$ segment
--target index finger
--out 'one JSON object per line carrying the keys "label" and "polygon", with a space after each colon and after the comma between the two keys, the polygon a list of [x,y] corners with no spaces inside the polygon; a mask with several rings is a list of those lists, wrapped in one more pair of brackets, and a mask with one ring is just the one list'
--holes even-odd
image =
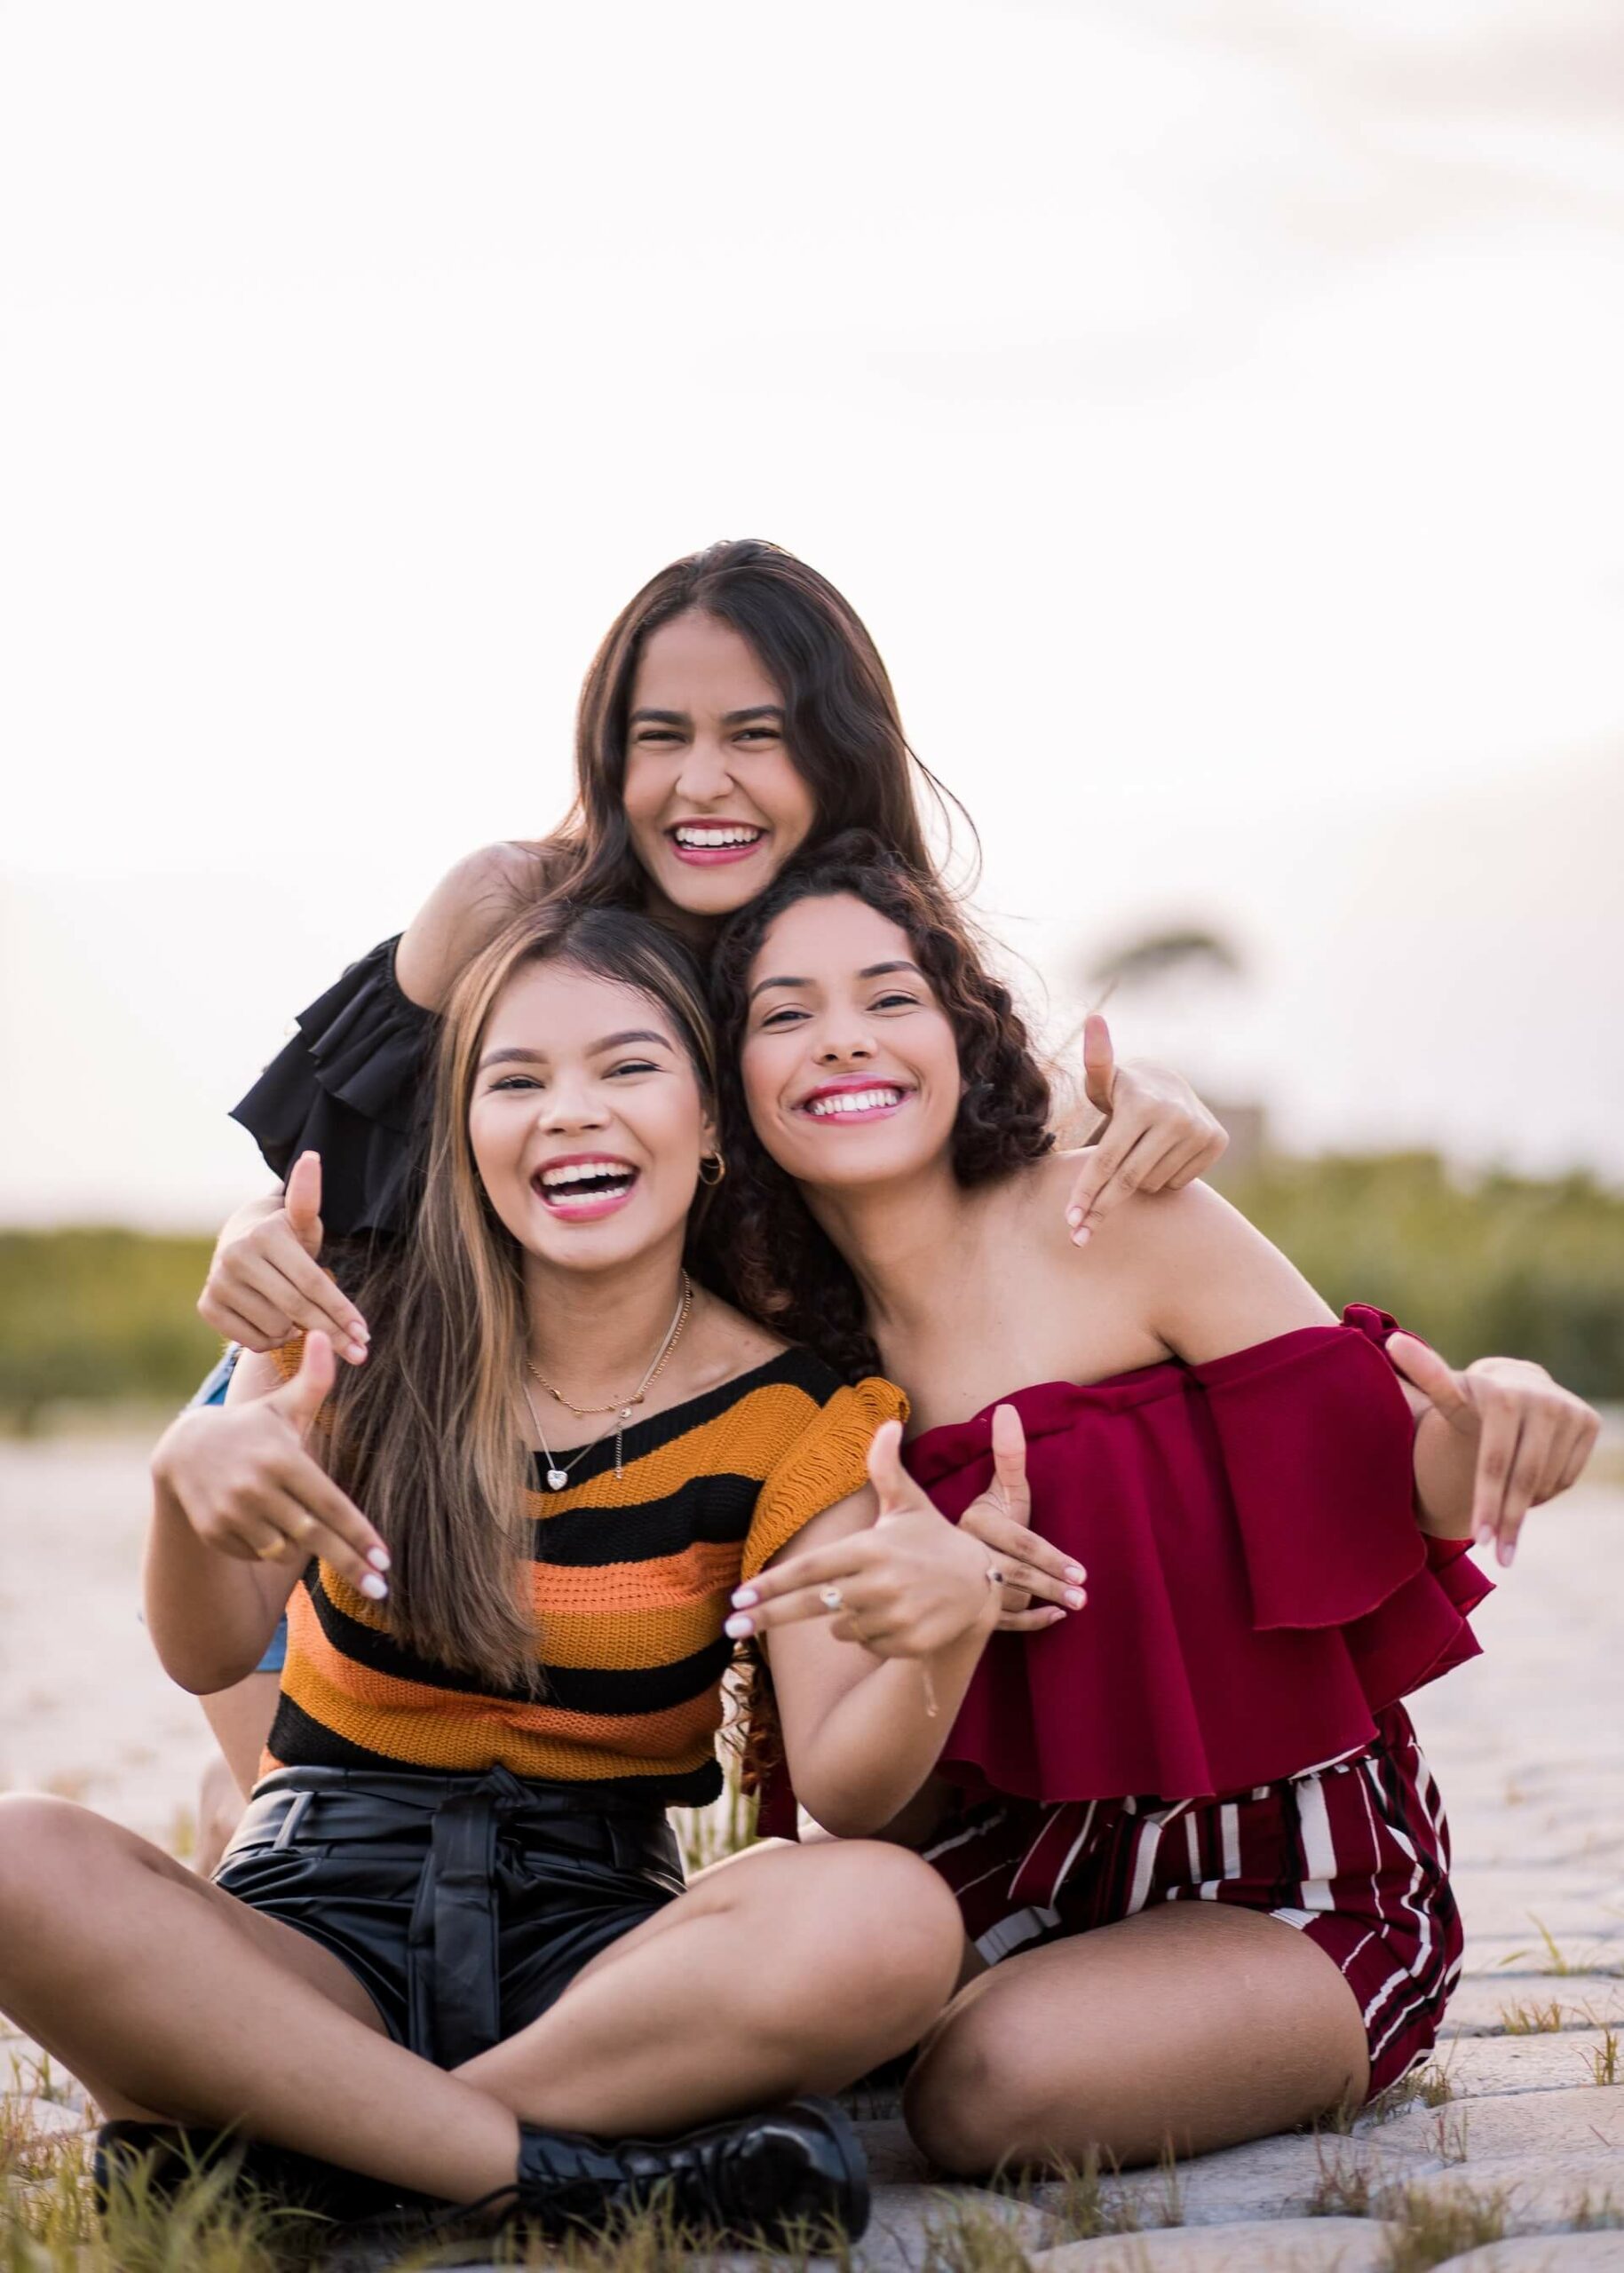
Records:
{"label": "index finger", "polygon": [[840,1540],[775,1563],[735,1589],[731,1600],[734,1608],[743,1610],[798,1590],[851,1578],[866,1566],[878,1551],[874,1532],[855,1532]]}
{"label": "index finger", "polygon": [[291,1239],[279,1244],[275,1256],[264,1259],[283,1283],[273,1290],[298,1328],[324,1330],[333,1334],[339,1350],[354,1363],[365,1356],[369,1330],[363,1317],[325,1271]]}
{"label": "index finger", "polygon": [[292,1446],[277,1477],[281,1489],[297,1504],[308,1525],[326,1532],[341,1551],[331,1559],[347,1572],[352,1561],[361,1573],[388,1570],[390,1560],[388,1550],[376,1528],[306,1451]]}

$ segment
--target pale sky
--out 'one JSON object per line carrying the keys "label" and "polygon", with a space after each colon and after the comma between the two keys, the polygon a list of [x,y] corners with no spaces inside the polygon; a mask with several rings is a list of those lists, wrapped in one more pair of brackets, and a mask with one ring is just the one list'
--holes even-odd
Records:
{"label": "pale sky", "polygon": [[1145,925],[1197,917],[1234,935],[1250,974],[1231,995],[1119,1006],[1121,1047],[1164,1052],[1218,1090],[1261,1093],[1294,1144],[1438,1143],[1461,1160],[1624,1172],[1624,23],[1612,0],[821,0],[819,6],[234,4],[110,6],[12,0],[0,12],[0,1041],[6,1070],[0,1218],[209,1224],[264,1172],[226,1112],[302,1006],[476,843],[546,829],[567,801],[573,696],[608,618],[663,561],[722,535],[774,536],[836,580],[880,641],[917,748],[974,812],[986,852],[981,904],[1065,1028],[1089,957]]}

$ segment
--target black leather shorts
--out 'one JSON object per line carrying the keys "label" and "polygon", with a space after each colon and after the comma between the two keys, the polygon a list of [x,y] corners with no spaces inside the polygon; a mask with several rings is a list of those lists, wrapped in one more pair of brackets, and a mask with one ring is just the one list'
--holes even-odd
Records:
{"label": "black leather shorts", "polygon": [[597,1953],[683,1892],[682,1867],[674,1833],[663,1812],[628,1795],[518,1778],[502,1767],[479,1776],[290,1767],[263,1778],[215,1875],[215,1883],[244,1903],[295,1928],[333,1952],[367,1989],[393,2039],[447,2069],[513,2034],[547,2008]]}

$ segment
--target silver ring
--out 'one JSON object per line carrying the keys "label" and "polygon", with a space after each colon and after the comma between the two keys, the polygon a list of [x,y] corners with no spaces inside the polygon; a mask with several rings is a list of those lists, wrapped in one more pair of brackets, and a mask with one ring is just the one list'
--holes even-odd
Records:
{"label": "silver ring", "polygon": [[830,1584],[820,1589],[819,1599],[828,1612],[836,1612],[843,1609],[844,1600],[842,1591],[837,1585]]}

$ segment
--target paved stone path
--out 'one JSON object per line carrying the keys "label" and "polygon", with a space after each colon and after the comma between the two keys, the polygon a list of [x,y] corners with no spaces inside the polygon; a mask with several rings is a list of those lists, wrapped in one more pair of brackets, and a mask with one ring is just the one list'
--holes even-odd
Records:
{"label": "paved stone path", "polygon": [[[1601,1474],[1556,1509],[1533,1516],[1517,1565],[1477,1621],[1486,1655],[1419,1697],[1414,1715],[1449,1804],[1469,1956],[1444,2039],[1409,2103],[1361,2118],[1349,2134],[1284,2134],[1161,2170],[1104,2178],[1093,2200],[1053,2185],[1018,2203],[981,2189],[935,2186],[892,2111],[870,2112],[863,2124],[877,2186],[875,2222],[857,2256],[858,2273],[1005,2272],[1025,2258],[1045,2273],[1365,2273],[1448,2261],[1455,2273],[1624,2272],[1624,1457],[1614,1439],[1596,1464]],[[0,1451],[0,1781],[67,1790],[162,1838],[186,1811],[204,1752],[191,1705],[155,1677],[131,1611],[142,1491],[127,1448],[78,1453]],[[83,2119],[76,2092],[58,2079],[59,2098],[34,2103],[41,2126],[75,2128]],[[33,2047],[0,2039],[0,2085],[30,2080]]]}

